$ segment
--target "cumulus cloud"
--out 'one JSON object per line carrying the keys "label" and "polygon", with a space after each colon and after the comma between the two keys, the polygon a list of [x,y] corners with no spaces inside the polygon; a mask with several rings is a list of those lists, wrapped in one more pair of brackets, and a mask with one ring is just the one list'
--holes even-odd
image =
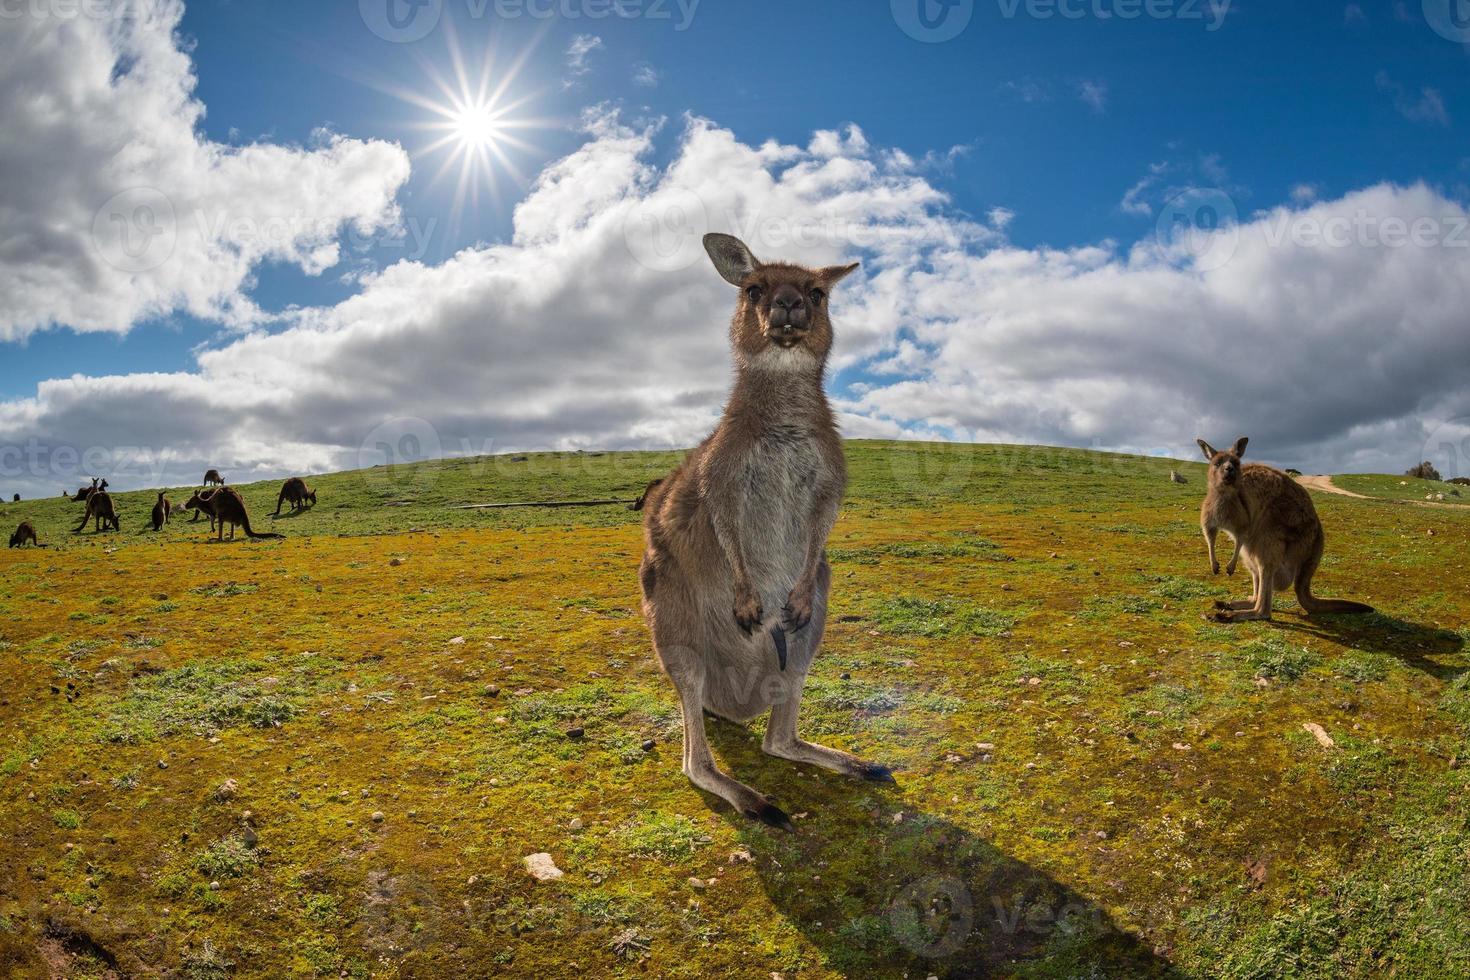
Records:
{"label": "cumulus cloud", "polygon": [[[336,305],[289,312],[275,328],[217,341],[188,372],[47,380],[29,397],[0,402],[0,475],[23,491],[53,493],[77,474],[125,471],[117,486],[194,482],[206,464],[224,467],[235,480],[382,462],[380,450],[412,435],[419,452],[450,455],[535,449],[670,447],[693,444],[715,422],[730,381],[726,329],[734,291],[709,269],[699,238],[710,229],[741,235],[758,255],[821,264],[860,258],[864,267],[835,293],[834,397],[847,435],[944,437],[1193,453],[1193,439],[1251,436],[1253,455],[1314,470],[1406,468],[1442,419],[1470,414],[1469,343],[1462,312],[1470,306],[1470,247],[1464,205],[1427,186],[1374,185],[1329,201],[1302,198],[1185,236],[1063,248],[1019,248],[1005,236],[1012,214],[998,205],[981,222],[961,212],[916,160],[872,143],[857,125],[818,131],[803,143],[745,142],[709,119],[635,125],[602,108],[586,114],[580,147],[544,168],[515,210],[510,240],[467,248],[438,265],[406,260],[361,278],[356,294]],[[56,448],[109,450],[57,473]]]}
{"label": "cumulus cloud", "polygon": [[175,33],[183,9],[177,0],[83,6],[72,17],[39,4],[30,16],[9,19],[0,39],[0,173],[0,341],[14,340],[61,323],[76,330],[124,332],[141,320],[180,311],[238,327],[258,322],[262,315],[247,295],[253,270],[264,261],[289,262],[314,276],[337,262],[342,229],[370,235],[398,221],[394,197],[410,171],[407,155],[396,145],[319,133],[308,148],[261,143],[230,147],[204,139],[195,129],[205,110],[195,97],[193,68]]}
{"label": "cumulus cloud", "polygon": [[590,55],[604,46],[601,38],[595,35],[579,34],[573,38],[565,52],[568,76],[563,83],[564,87],[570,87],[579,79],[591,71]]}

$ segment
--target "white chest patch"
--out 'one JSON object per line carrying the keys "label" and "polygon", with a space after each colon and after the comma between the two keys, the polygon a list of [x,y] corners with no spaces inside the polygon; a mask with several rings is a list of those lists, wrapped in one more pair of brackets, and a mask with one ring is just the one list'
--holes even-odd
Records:
{"label": "white chest patch", "polygon": [[783,601],[804,566],[816,485],[822,474],[822,461],[809,434],[795,430],[777,430],[754,446],[747,461],[747,485],[749,491],[742,508],[742,528],[747,564],[754,585],[765,601]]}

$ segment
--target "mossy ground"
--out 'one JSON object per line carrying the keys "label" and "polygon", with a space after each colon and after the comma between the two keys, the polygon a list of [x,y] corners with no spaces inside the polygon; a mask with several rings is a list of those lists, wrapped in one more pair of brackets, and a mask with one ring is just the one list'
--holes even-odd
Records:
{"label": "mossy ground", "polygon": [[[1213,598],[1245,595],[1249,581],[1209,576],[1196,523],[1203,467],[1062,450],[852,443],[852,487],[834,536],[832,620],[802,706],[805,735],[893,765],[899,786],[875,787],[761,755],[760,731],[711,722],[711,742],[727,767],[797,816],[794,835],[765,829],[716,806],[681,776],[678,709],[651,656],[637,598],[638,515],[623,511],[459,511],[453,503],[633,495],[673,457],[569,455],[448,463],[320,478],[317,510],[271,523],[275,486],[244,487],[259,526],[288,533],[285,542],[210,544],[203,523],[141,533],[152,495],[120,495],[124,533],[68,535],[82,505],[47,500],[5,507],[6,522],[30,517],[54,548],[0,553],[0,973],[9,976],[770,976],[1464,976],[1470,970],[1467,619],[1465,566],[1470,520],[1462,513],[1316,495],[1330,544],[1318,592],[1374,602],[1380,614],[1308,621],[1284,600],[1274,623],[1220,627],[1199,617]],[[566,877],[537,884],[520,860],[549,851]],[[1337,744],[1327,749],[1301,726],[1319,723]]]}

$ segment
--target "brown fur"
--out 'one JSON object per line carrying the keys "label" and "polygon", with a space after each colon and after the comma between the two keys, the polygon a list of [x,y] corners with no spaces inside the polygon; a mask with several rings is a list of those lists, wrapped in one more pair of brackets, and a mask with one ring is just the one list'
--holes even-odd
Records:
{"label": "brown fur", "polygon": [[160,531],[170,518],[172,509],[172,504],[167,498],[164,492],[159,492],[157,501],[153,508],[151,517],[153,530]]}
{"label": "brown fur", "polygon": [[69,498],[74,502],[81,502],[87,500],[93,493],[106,489],[108,485],[106,480],[104,479],[99,482],[97,478],[93,478],[91,486],[80,487],[75,495]]}
{"label": "brown fur", "polygon": [[1208,492],[1201,509],[1201,525],[1206,541],[1212,572],[1218,575],[1219,567],[1215,555],[1215,533],[1224,530],[1236,543],[1236,555],[1228,570],[1233,571],[1237,559],[1243,559],[1253,579],[1254,591],[1251,600],[1217,603],[1213,618],[1221,622],[1271,619],[1273,591],[1294,586],[1298,601],[1307,614],[1372,612],[1372,607],[1355,601],[1318,598],[1311,593],[1311,584],[1324,551],[1325,537],[1309,493],[1285,473],[1267,466],[1240,462],[1248,441],[1244,436],[1229,450],[1220,453],[1203,440],[1197,440],[1210,465]]}
{"label": "brown fur", "polygon": [[203,485],[208,486],[223,486],[225,482],[217,469],[209,469],[204,476],[203,481]]}
{"label": "brown fur", "polygon": [[298,477],[293,477],[286,480],[283,484],[279,494],[277,508],[273,516],[279,516],[283,502],[290,502],[292,512],[302,511],[306,509],[308,505],[315,506],[317,498],[314,490],[308,489],[303,479]]}
{"label": "brown fur", "polygon": [[230,539],[233,540],[236,527],[242,527],[246,535],[252,539],[283,539],[284,535],[273,533],[256,533],[251,527],[245,503],[238,491],[230,487],[221,487],[214,492],[210,501],[214,516],[218,522],[218,540],[224,540],[225,525],[230,524]]}
{"label": "brown fur", "polygon": [[201,513],[207,515],[210,519],[210,531],[215,530],[216,516],[213,498],[220,490],[201,490],[195,491],[184,505],[185,509],[193,511],[194,515],[190,523],[197,522]]}
{"label": "brown fur", "polygon": [[87,497],[83,519],[74,531],[79,532],[85,528],[89,520],[94,522],[94,531],[100,531],[105,529],[120,530],[119,520],[110,494],[104,490],[98,489]]}
{"label": "brown fur", "polygon": [[777,826],[790,827],[788,817],[765,797],[717,769],[705,735],[703,711],[743,723],[771,709],[763,747],[769,754],[871,779],[891,781],[889,770],[843,752],[800,740],[796,735],[800,695],[824,629],[831,575],[824,549],[847,482],[843,449],[822,385],[832,338],[826,295],[855,265],[816,269],[758,262],[738,239],[710,234],[704,243],[721,275],[741,290],[729,331],[737,378],[718,428],[670,476],[650,484],[642,497],[646,548],[640,571],[644,610],[660,662],[679,694],[684,730],[683,770],[695,785],[725,799],[739,811]]}
{"label": "brown fur", "polygon": [[28,542],[36,546],[40,546],[35,529],[31,523],[23,520],[10,538],[9,547],[13,548],[22,546]]}

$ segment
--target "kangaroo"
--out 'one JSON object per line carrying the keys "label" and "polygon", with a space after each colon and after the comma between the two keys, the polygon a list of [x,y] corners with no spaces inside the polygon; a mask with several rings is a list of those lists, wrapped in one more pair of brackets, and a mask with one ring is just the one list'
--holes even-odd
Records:
{"label": "kangaroo", "polygon": [[213,499],[220,490],[201,490],[195,491],[184,505],[185,509],[193,511],[194,515],[190,523],[197,522],[201,513],[208,515],[210,519],[210,530],[215,531],[216,515]]}
{"label": "kangaroo", "polygon": [[1220,570],[1215,555],[1215,531],[1224,530],[1236,543],[1236,558],[1242,558],[1253,579],[1253,598],[1233,602],[1217,601],[1213,619],[1222,623],[1271,619],[1273,591],[1294,586],[1299,603],[1308,615],[1327,613],[1369,613],[1373,607],[1355,601],[1319,598],[1311,594],[1311,583],[1324,551],[1324,532],[1308,492],[1285,473],[1265,465],[1240,463],[1249,439],[1242,437],[1228,450],[1220,453],[1202,439],[1196,440],[1210,463],[1207,495],[1201,510],[1201,521],[1213,574]]}
{"label": "kangaroo", "polygon": [[35,546],[40,547],[36,532],[32,524],[27,521],[22,521],[9,539],[9,547],[13,548],[22,546],[28,542]]}
{"label": "kangaroo", "polygon": [[764,796],[718,770],[707,742],[702,711],[742,724],[771,709],[763,746],[765,753],[876,781],[893,782],[889,769],[847,753],[801,740],[797,734],[800,695],[823,635],[831,575],[824,548],[846,486],[843,448],[822,386],[833,335],[827,309],[828,294],[857,264],[811,269],[783,263],[761,264],[740,239],[712,233],[703,242],[718,273],[740,291],[729,331],[737,378],[719,426],[668,477],[649,485],[643,497],[646,550],[640,569],[643,607],[658,658],[678,693],[683,721],[683,771],[695,786],[721,797],[745,815],[791,830],[789,817]]}
{"label": "kangaroo", "polygon": [[94,531],[100,531],[105,529],[120,530],[120,523],[110,494],[99,488],[87,497],[83,519],[74,532],[82,532],[89,520],[94,521]]}
{"label": "kangaroo", "polygon": [[154,531],[160,531],[170,518],[173,504],[166,497],[165,492],[160,491],[152,512],[152,526]]}
{"label": "kangaroo", "polygon": [[203,485],[208,486],[223,486],[225,482],[217,469],[210,468],[205,474],[203,480]]}
{"label": "kangaroo", "polygon": [[75,495],[69,498],[74,502],[81,502],[86,500],[93,494],[101,490],[105,490],[108,484],[105,479],[99,482],[98,478],[93,478],[91,486],[86,486],[80,487]]}
{"label": "kangaroo", "polygon": [[230,539],[233,540],[236,526],[241,527],[250,539],[283,539],[284,535],[273,533],[256,533],[251,527],[245,503],[238,491],[229,487],[222,487],[215,491],[210,501],[218,524],[218,540],[224,540],[225,524],[230,524]]}
{"label": "kangaroo", "polygon": [[310,506],[316,506],[316,491],[308,489],[303,479],[298,477],[292,477],[285,481],[279,493],[277,508],[273,516],[278,516],[283,502],[290,501],[292,512],[305,510],[309,500]]}

